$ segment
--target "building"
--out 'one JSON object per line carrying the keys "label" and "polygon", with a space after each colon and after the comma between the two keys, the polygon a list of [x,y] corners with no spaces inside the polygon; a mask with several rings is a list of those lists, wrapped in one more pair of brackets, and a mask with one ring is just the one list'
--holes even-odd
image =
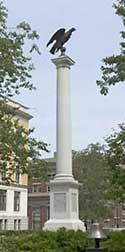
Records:
{"label": "building", "polygon": [[48,183],[42,182],[38,180],[32,179],[32,183],[29,185],[28,200],[28,209],[29,225],[29,229],[40,229],[43,227],[44,223],[49,217],[49,188]]}
{"label": "building", "polygon": [[[36,179],[29,180],[29,184],[28,203],[28,207],[29,225],[29,229],[41,229],[44,225],[44,224],[49,218],[49,206],[50,202],[49,187],[49,183],[47,182],[43,182],[40,180],[36,178]],[[111,218],[111,216],[108,218],[104,220],[103,225],[105,228],[116,228],[120,227],[121,228],[125,228],[125,204],[120,204],[116,206],[114,204],[113,209],[113,213]],[[47,163],[48,169],[47,168],[48,174],[48,181],[54,177],[56,173],[56,155],[54,152],[54,157],[45,159]],[[75,163],[75,162],[73,162],[73,168],[75,167],[77,171],[77,167]],[[89,223],[88,221],[88,225],[89,227]]]}
{"label": "building", "polygon": [[[0,179],[0,230],[23,230],[28,228],[27,206],[28,191],[27,187],[28,183],[28,176],[26,175],[21,175],[19,171],[18,166],[15,174],[14,175],[13,180],[14,182],[12,184],[6,185],[3,180],[4,179]],[[27,112],[28,108],[14,101],[10,100],[9,99],[8,105],[14,108],[18,108],[17,113],[16,111],[16,116],[19,120],[20,124],[24,126],[26,128],[28,128],[29,124],[29,120],[33,117]]]}
{"label": "building", "polygon": [[113,212],[112,217],[108,218],[104,220],[104,227],[107,228],[115,229],[120,228],[125,229],[125,204],[120,203],[116,205],[114,205],[113,210]]}
{"label": "building", "polygon": [[[34,179],[29,179],[28,200],[28,209],[29,225],[29,229],[41,229],[44,225],[44,224],[49,218],[49,207],[50,203],[49,190],[49,183],[47,182],[43,182],[38,179],[32,178]],[[55,153],[53,158],[44,159],[47,163],[48,181],[54,177],[55,176],[56,166],[56,155]]]}

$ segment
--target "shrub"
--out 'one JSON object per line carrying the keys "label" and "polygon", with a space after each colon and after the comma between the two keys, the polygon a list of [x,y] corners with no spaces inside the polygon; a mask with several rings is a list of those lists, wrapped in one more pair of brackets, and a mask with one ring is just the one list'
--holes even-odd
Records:
{"label": "shrub", "polygon": [[104,246],[108,248],[108,252],[125,252],[125,231],[120,231],[122,232],[113,232],[109,235],[109,239],[108,239],[104,242]]}
{"label": "shrub", "polygon": [[[74,232],[76,231],[66,231],[65,229],[61,229],[56,232],[48,231],[1,231],[0,234],[0,252],[85,252],[86,248],[94,245],[94,243],[93,239],[88,239],[87,234],[80,231]],[[108,252],[125,252],[125,232],[114,232],[109,234],[109,236],[107,240],[101,242],[101,246],[106,247]]]}

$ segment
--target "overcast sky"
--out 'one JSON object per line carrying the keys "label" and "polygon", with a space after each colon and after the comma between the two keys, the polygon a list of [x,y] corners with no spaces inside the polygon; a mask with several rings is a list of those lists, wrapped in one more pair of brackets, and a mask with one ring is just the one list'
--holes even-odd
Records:
{"label": "overcast sky", "polygon": [[40,45],[42,54],[34,58],[36,69],[33,73],[32,79],[38,90],[31,93],[24,91],[16,100],[31,108],[30,112],[34,117],[30,123],[30,127],[35,126],[35,136],[45,141],[50,144],[50,156],[56,149],[56,70],[54,66],[51,62],[52,57],[46,47],[47,42],[53,33],[58,29],[64,27],[67,29],[74,27],[78,30],[73,33],[71,40],[67,44],[67,55],[71,57],[76,63],[71,70],[71,96],[72,102],[71,106],[72,112],[72,149],[79,150],[85,148],[88,144],[97,142],[104,143],[103,138],[112,133],[112,128],[117,128],[117,125],[125,120],[125,88],[123,84],[117,86],[112,88],[106,98],[99,93],[99,89],[96,85],[96,80],[100,78],[101,72],[100,73],[101,58],[115,54],[119,51],[120,32],[122,25],[120,18],[116,16],[113,7],[112,9],[113,0],[97,0],[93,1],[77,0],[48,0],[44,1],[40,0],[12,0],[4,0],[5,5],[9,11],[9,27],[14,26],[18,23],[25,20],[31,24],[32,28],[37,30],[40,35]]}

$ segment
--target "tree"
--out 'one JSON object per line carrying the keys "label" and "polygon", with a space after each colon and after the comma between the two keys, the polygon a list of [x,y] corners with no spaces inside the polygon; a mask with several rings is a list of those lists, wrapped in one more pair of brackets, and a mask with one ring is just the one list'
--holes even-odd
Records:
{"label": "tree", "polygon": [[29,167],[28,176],[29,174],[29,181],[31,178],[31,182],[33,178],[34,180],[34,178],[43,182],[44,180],[44,182],[48,182],[49,178],[48,177],[48,166],[47,162],[43,159],[36,159],[35,157],[35,160],[31,161]]}
{"label": "tree", "polygon": [[77,151],[74,155],[74,175],[78,180],[81,184],[80,189],[80,215],[82,219],[91,220],[101,220],[105,217],[110,213],[109,209],[108,198],[109,194],[108,193],[110,181],[110,173],[105,156],[105,148],[99,144],[98,143],[96,144],[90,144],[85,150],[78,152]]}
{"label": "tree", "polygon": [[[107,156],[107,160],[111,170],[112,176],[111,185],[112,191],[111,193],[114,200],[118,202],[123,201],[125,194],[124,196],[125,182],[125,170],[123,164],[124,164],[125,156],[125,125],[121,124],[120,126],[119,124],[119,132],[114,131],[106,140],[106,142],[108,145]],[[103,60],[104,65],[101,67],[102,75],[102,79],[98,81],[97,80],[97,84],[100,88],[100,90],[101,94],[106,95],[108,94],[108,91],[111,85],[114,85],[125,81],[125,0],[117,0],[117,3],[112,5],[115,9],[116,13],[116,15],[120,16],[123,23],[123,31],[121,31],[121,35],[122,41],[120,44],[120,54],[111,56],[109,57],[105,57]]]}
{"label": "tree", "polygon": [[[34,66],[32,62],[31,53],[34,50],[38,52],[40,54],[39,49],[36,44],[32,43],[32,41],[37,40],[39,39],[39,35],[36,31],[32,30],[29,24],[25,22],[23,22],[19,24],[14,28],[13,27],[13,32],[7,25],[7,19],[8,15],[7,13],[7,9],[4,7],[2,2],[0,2],[0,27],[1,25],[0,32],[0,67],[1,65],[0,72],[0,94],[6,96],[11,96],[15,94],[19,94],[20,87],[21,88],[26,88],[30,90],[34,89],[32,82],[30,82],[31,77],[31,71],[34,70]],[[29,44],[30,46],[26,52],[25,53],[24,47],[26,44],[27,48]]]}
{"label": "tree", "polygon": [[114,130],[112,134],[106,139],[106,141],[108,145],[107,154],[106,152],[107,159],[110,169],[112,175],[111,176],[110,192],[110,196],[114,205],[116,212],[117,220],[116,218],[117,227],[119,227],[118,209],[123,205],[124,205],[125,199],[125,126],[124,124],[120,124],[119,127],[119,132],[117,132]]}
{"label": "tree", "polygon": [[17,166],[19,166],[20,172],[24,173],[28,171],[29,161],[30,158],[36,165],[36,161],[41,154],[41,151],[47,151],[47,144],[41,141],[37,141],[36,139],[31,137],[32,129],[27,130],[22,126],[19,123],[18,119],[13,119],[15,114],[17,113],[18,108],[15,110],[8,106],[8,98],[13,96],[16,94],[20,94],[20,90],[25,89],[33,90],[35,88],[30,80],[32,76],[31,73],[34,68],[31,55],[32,52],[35,51],[40,54],[39,49],[37,45],[34,41],[39,39],[39,35],[36,31],[32,30],[29,24],[25,22],[20,23],[13,29],[9,28],[7,24],[8,10],[4,7],[3,2],[0,2],[0,173],[3,174],[5,169],[9,172],[5,179],[7,181],[11,181],[11,176],[15,171]]}
{"label": "tree", "polygon": [[113,5],[115,9],[117,15],[121,17],[123,24],[123,31],[121,31],[122,42],[120,44],[120,54],[116,55],[113,55],[109,57],[105,57],[103,60],[104,65],[102,66],[101,67],[102,75],[102,79],[97,81],[97,85],[101,88],[100,89],[101,94],[106,95],[107,95],[109,89],[111,85],[114,85],[118,83],[123,82],[125,81],[125,1],[123,0],[117,0],[117,4],[115,4]]}
{"label": "tree", "polygon": [[0,101],[0,134],[0,172],[1,174],[5,173],[5,169],[6,171],[6,177],[4,178],[5,182],[10,182],[13,174],[14,174],[17,168],[18,165],[20,172],[21,173],[25,173],[29,172],[30,174],[30,170],[34,165],[34,170],[35,168],[37,173],[38,171],[36,170],[41,169],[41,171],[45,169],[43,163],[41,162],[40,164],[39,159],[41,156],[42,151],[48,151],[47,146],[47,144],[41,141],[37,141],[36,139],[31,136],[33,129],[26,129],[22,126],[20,124],[18,119],[12,119],[15,115],[16,111],[14,111],[11,107],[7,107],[7,103],[2,100],[3,101]]}
{"label": "tree", "polygon": [[124,202],[125,200],[125,126],[124,124],[120,124],[119,127],[119,132],[113,131],[113,135],[112,133],[106,140],[108,147],[106,155],[107,156],[107,160],[111,170],[112,175],[111,180],[111,194],[114,201],[119,202]]}

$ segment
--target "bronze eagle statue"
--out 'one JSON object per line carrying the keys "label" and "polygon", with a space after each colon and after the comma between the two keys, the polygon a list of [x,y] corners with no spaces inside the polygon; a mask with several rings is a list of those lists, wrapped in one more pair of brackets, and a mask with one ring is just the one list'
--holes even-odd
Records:
{"label": "bronze eagle statue", "polygon": [[50,51],[51,54],[54,54],[60,50],[61,52],[62,55],[65,51],[66,50],[64,46],[63,48],[63,46],[70,38],[72,34],[72,31],[73,33],[76,29],[75,28],[71,28],[71,29],[67,31],[66,32],[64,28],[62,28],[56,31],[48,42],[47,45],[47,47],[52,43],[55,41],[55,42]]}

